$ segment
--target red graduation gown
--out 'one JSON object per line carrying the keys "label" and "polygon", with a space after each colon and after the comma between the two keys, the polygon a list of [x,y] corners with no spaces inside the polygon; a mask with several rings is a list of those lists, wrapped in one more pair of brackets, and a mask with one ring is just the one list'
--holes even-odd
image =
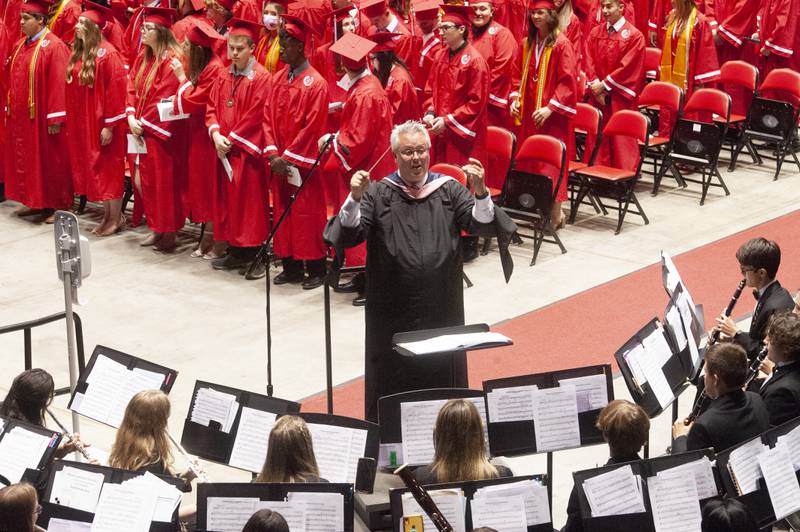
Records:
{"label": "red graduation gown", "polygon": [[798,29],[798,11],[800,4],[797,0],[763,0],[761,5],[759,31],[759,40],[761,44],[755,46],[758,50],[763,47],[770,52],[770,56],[764,56],[759,53],[759,64],[762,80],[771,71],[777,68],[791,68],[797,34]]}
{"label": "red graduation gown", "polygon": [[74,40],[74,34],[75,26],[82,12],[81,4],[75,0],[62,0],[65,4],[58,14],[49,20],[48,26],[52,32],[60,38],[66,44],[71,45]]}
{"label": "red graduation gown", "polygon": [[[78,80],[83,61],[76,61],[72,71],[72,81],[66,85],[66,103],[69,110],[66,119],[66,131],[75,193],[86,195],[90,201],[104,201],[122,197],[124,185],[124,162],[128,129],[126,121],[125,98],[127,87],[127,75],[121,54],[106,41],[102,41],[98,49],[95,64],[95,78],[93,86],[82,85]],[[111,128],[113,140],[106,146],[100,146],[100,133],[103,128]]]}
{"label": "red graduation gown", "polygon": [[472,45],[485,59],[490,71],[488,103],[488,124],[509,129],[511,125],[507,95],[510,91],[511,71],[516,50],[516,41],[510,31],[505,27],[492,20],[482,33],[473,37]]}
{"label": "red graduation gown", "polygon": [[[606,23],[605,19],[602,15],[602,9],[599,0],[592,0],[592,8],[584,23],[584,35],[588,37],[594,27],[599,26],[605,27]],[[623,16],[627,21],[635,24],[636,16],[637,15],[634,10],[634,6],[632,2],[625,2],[623,12]],[[668,2],[671,0],[665,0]]]}
{"label": "red graduation gown", "polygon": [[740,59],[743,51],[743,45],[746,38],[751,36],[757,30],[757,18],[760,0],[723,0],[715,4],[715,18],[717,22],[717,34],[723,41],[718,47],[718,54],[720,63]]}
{"label": "red graduation gown", "polygon": [[[567,150],[567,160],[574,160],[575,152],[574,125],[573,120],[576,114],[576,106],[577,102],[575,80],[573,74],[576,68],[576,57],[571,45],[563,34],[559,34],[553,45],[545,80],[538,79],[535,52],[535,39],[528,60],[530,64],[526,87],[521,87],[524,58],[524,40],[520,42],[515,59],[513,73],[511,98],[524,96],[524,106],[518,138],[520,142],[534,134],[544,134],[552,136],[565,143]],[[541,127],[535,127],[532,115],[535,110],[536,95],[540,83],[544,83],[542,95],[542,105],[547,107],[553,112]],[[561,183],[556,200],[563,201],[567,199],[566,181]],[[547,172],[555,181],[557,177],[557,169],[538,169],[529,167],[529,171]]]}
{"label": "red graduation gown", "polygon": [[[252,247],[261,245],[268,235],[269,225],[269,195],[267,177],[262,157],[263,135],[263,109],[270,96],[271,86],[271,77],[261,65],[253,61],[246,75],[234,76],[230,69],[224,70],[212,88],[205,117],[210,135],[216,129],[234,145],[227,156],[233,171],[233,181],[230,181],[221,163],[216,165],[216,199],[214,219],[215,237],[237,247]],[[232,107],[227,105],[232,100]]]}
{"label": "red graduation gown", "polygon": [[[148,62],[138,84],[135,78],[145,57],[144,52],[139,55],[130,70],[129,75],[131,81],[128,85],[128,115],[133,114],[142,124],[147,153],[139,155],[141,189],[144,209],[148,225],[155,233],[176,232],[184,226],[186,215],[185,195],[186,187],[186,159],[187,125],[185,120],[180,120],[161,122],[156,104],[162,100],[170,98],[176,94],[179,83],[169,64],[174,56],[171,52],[165,52],[162,57]],[[153,68],[155,72],[151,86],[147,89],[144,82]],[[129,158],[132,169],[135,155]]]}
{"label": "red graduation gown", "polygon": [[178,114],[189,113],[188,125],[187,196],[188,209],[193,222],[199,223],[212,221],[214,212],[214,192],[216,175],[213,170],[218,164],[217,154],[213,142],[209,137],[205,122],[206,108],[212,87],[223,74],[225,67],[220,59],[215,54],[199,76],[195,84],[188,80],[180,86],[174,99],[173,111]]}
{"label": "red graduation gown", "polygon": [[[8,88],[7,100],[9,109],[6,119],[5,193],[8,198],[18,201],[31,208],[68,208],[72,203],[72,188],[64,127],[59,133],[51,135],[46,131],[49,125],[64,123],[66,114],[65,97],[65,75],[69,49],[57,36],[47,30],[37,41],[26,43],[24,37],[11,47],[6,69]],[[38,46],[38,53],[33,74],[33,100],[35,116],[31,118],[28,102],[31,63]]]}
{"label": "red graduation gown", "polygon": [[237,0],[234,4],[232,9],[233,17],[258,23],[261,23],[262,19],[262,9],[261,2],[257,0]]}
{"label": "red graduation gown", "polygon": [[[403,23],[399,16],[395,15],[392,23],[385,29],[379,31],[393,32],[401,35],[394,37],[395,45],[394,53],[408,66],[413,69],[414,59],[418,56],[421,45],[421,39],[411,35],[410,31]],[[374,32],[374,28],[369,31]]]}
{"label": "red graduation gown", "polygon": [[414,80],[417,91],[423,93],[426,82],[429,77],[432,66],[438,59],[438,54],[442,53],[444,49],[441,41],[435,31],[430,34],[422,37],[421,48],[416,60],[416,72],[414,76]]}
{"label": "red graduation gown", "polygon": [[420,120],[422,114],[418,96],[412,79],[407,69],[395,64],[391,71],[385,89],[391,106],[392,118],[395,125],[403,123],[410,120]]}
{"label": "red graduation gown", "polygon": [[466,164],[470,157],[477,159],[486,167],[488,163],[486,139],[488,122],[487,115],[487,108],[489,89],[489,67],[477,49],[468,44],[453,54],[447,49],[438,56],[438,60],[433,66],[425,88],[423,109],[425,113],[431,112],[443,118],[445,123],[445,130],[433,138],[432,163],[447,163],[459,166]]}
{"label": "red graduation gown", "polygon": [[[271,99],[264,107],[264,133],[265,141],[264,158],[277,154],[299,169],[303,179],[318,156],[317,140],[327,131],[327,109],[328,103],[327,84],[322,75],[310,65],[289,82],[289,67],[284,67],[273,79]],[[277,256],[299,260],[316,260],[324,257],[327,251],[321,237],[326,223],[326,207],[321,168],[318,168],[308,177],[309,181],[297,198],[289,214],[275,235],[273,246]],[[276,221],[287,207],[291,194],[297,191],[297,187],[288,183],[286,175],[272,174],[270,188],[273,195],[274,216]]]}
{"label": "red graduation gown", "polygon": [[[22,0],[5,0],[3,9],[2,20],[8,44],[14,43],[21,37],[20,14],[20,9],[23,2]],[[4,55],[2,59],[6,59]]]}
{"label": "red graduation gown", "polygon": [[515,42],[527,35],[527,21],[528,17],[527,4],[527,0],[506,0],[498,6],[496,3],[496,9],[493,18],[501,25],[507,28],[513,35]]}
{"label": "red graduation gown", "polygon": [[125,31],[121,23],[115,19],[114,19],[107,22],[102,29],[103,38],[121,54],[123,63],[127,71],[128,63],[128,55],[124,35]]}
{"label": "red graduation gown", "polygon": [[[588,83],[597,80],[602,82],[607,92],[605,105],[601,105],[590,92],[589,102],[601,110],[606,122],[614,112],[625,109],[636,110],[638,96],[644,86],[645,74],[644,70],[645,40],[644,35],[634,26],[626,20],[619,30],[609,35],[606,25],[596,26],[587,38],[585,62]],[[639,162],[639,149],[635,140],[627,138],[615,138],[608,142],[603,143],[597,157],[597,164],[610,165],[633,170]]]}

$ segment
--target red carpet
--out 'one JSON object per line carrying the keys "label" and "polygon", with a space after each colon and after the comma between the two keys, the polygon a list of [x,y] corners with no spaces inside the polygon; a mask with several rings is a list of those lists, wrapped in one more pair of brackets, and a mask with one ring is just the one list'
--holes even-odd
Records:
{"label": "red carpet", "polygon": [[[644,268],[518,317],[493,325],[492,329],[514,339],[514,346],[469,353],[469,380],[471,388],[480,388],[483,380],[589,365],[613,362],[613,353],[649,319],[662,316],[668,299],[662,286],[660,261]],[[784,287],[794,293],[800,285],[800,267],[795,258],[800,247],[800,210],[679,255],[672,258],[695,302],[704,306],[705,321],[708,326],[727,304],[741,278],[735,255],[737,248],[748,239],[760,236],[779,242],[783,252],[782,265],[777,276]],[[336,387],[334,391],[334,413],[355,417],[363,417],[363,376]],[[303,401],[302,411],[326,412],[326,399],[323,391]],[[752,312],[754,301],[746,287],[733,314],[735,318]]]}

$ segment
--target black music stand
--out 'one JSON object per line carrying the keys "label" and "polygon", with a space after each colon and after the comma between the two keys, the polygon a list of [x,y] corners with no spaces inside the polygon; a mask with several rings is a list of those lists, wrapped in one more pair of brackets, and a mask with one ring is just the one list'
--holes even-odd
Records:
{"label": "black music stand", "polygon": [[[27,468],[23,473],[23,479],[34,485],[37,485],[40,477],[46,470],[47,465],[53,460],[55,452],[58,448],[63,436],[60,432],[51,430],[41,426],[28,423],[14,419],[2,417],[0,415],[0,422],[2,422],[2,427],[0,430],[0,441],[2,441],[11,430],[17,428],[43,436],[50,438],[50,443],[41,456],[36,464],[35,468]],[[22,481],[20,479],[8,478],[4,475],[0,475],[3,480],[2,485],[8,485]]]}

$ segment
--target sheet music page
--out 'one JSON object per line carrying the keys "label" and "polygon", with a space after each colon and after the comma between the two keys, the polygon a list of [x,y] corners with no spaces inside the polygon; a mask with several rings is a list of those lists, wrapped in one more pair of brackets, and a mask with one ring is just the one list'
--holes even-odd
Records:
{"label": "sheet music page", "polygon": [[91,532],[118,532],[122,530],[129,532],[149,532],[156,502],[156,493],[149,490],[147,486],[128,486],[106,483],[103,487],[92,524]]}
{"label": "sheet music page", "polygon": [[794,471],[791,458],[784,447],[776,447],[760,454],[757,459],[768,489],[770,500],[772,504],[776,518],[779,520],[800,510],[800,485]]}
{"label": "sheet music page", "polygon": [[351,433],[351,437],[346,480],[347,483],[355,483],[357,474],[358,462],[360,458],[365,456],[366,445],[368,434],[368,430],[358,429],[349,429]]}
{"label": "sheet music page", "polygon": [[664,284],[666,290],[671,294],[672,294],[679,283],[682,283],[681,277],[672,259],[670,254],[662,250],[661,254],[662,262],[662,266],[666,273]]}
{"label": "sheet music page", "polygon": [[105,475],[67,466],[61,470],[55,472],[49,502],[92,513],[96,509],[104,481]]}
{"label": "sheet music page", "polygon": [[257,473],[261,471],[267,454],[269,434],[276,421],[276,414],[247,407],[243,407],[230,458],[229,465]]}
{"label": "sheet music page", "polygon": [[304,504],[306,517],[305,524],[305,532],[344,532],[344,496],[340,493],[289,492],[288,497],[289,503],[298,504]]}
{"label": "sheet music page", "polygon": [[583,481],[583,488],[590,506],[592,517],[628,514],[645,512],[644,504],[640,485],[630,465],[626,465]]}
{"label": "sheet music page", "polygon": [[139,368],[134,368],[130,370],[125,369],[122,378],[122,387],[117,383],[118,388],[116,392],[114,403],[110,410],[107,422],[110,426],[118,427],[122,422],[126,408],[133,396],[142,391],[149,390],[159,390],[164,381],[165,377],[163,374]]}
{"label": "sheet music page", "polygon": [[241,531],[249,519],[257,509],[257,505],[261,502],[260,499],[252,497],[208,497],[207,502],[206,529],[220,532],[241,532]]}
{"label": "sheet music page", "polygon": [[652,333],[643,340],[642,344],[647,352],[646,356],[653,359],[655,364],[660,368],[669,361],[673,354],[664,334],[663,327],[659,325]]}
{"label": "sheet music page", "polygon": [[579,413],[604,408],[608,403],[608,398],[606,381],[606,377],[602,374],[588,376],[562,379],[558,381],[560,387],[570,385],[574,385],[576,389],[576,394]]}
{"label": "sheet music page", "polygon": [[486,344],[512,344],[511,340],[507,337],[499,333],[489,331],[473,333],[443,335],[420,341],[401,343],[397,345],[417,355],[422,355],[441,352],[462,350],[480,346]]}
{"label": "sheet music page", "polygon": [[711,462],[707,457],[706,457],[657,473],[657,476],[680,474],[693,475],[695,482],[697,494],[700,500],[712,497],[717,496],[718,492]]}
{"label": "sheet music page", "polygon": [[649,384],[651,389],[662,408],[666,408],[674,398],[671,388],[663,372],[664,356],[664,346],[666,346],[667,360],[671,354],[662,333],[660,328],[659,328],[642,343],[645,348],[644,352],[638,361],[646,380]]}
{"label": "sheet music page", "polygon": [[51,518],[48,525],[47,532],[91,532],[92,522],[83,522],[70,520],[59,518]]}
{"label": "sheet music page", "polygon": [[622,355],[627,364],[636,383],[640,387],[647,382],[647,378],[642,368],[642,360],[646,354],[644,348],[641,344],[637,344]]}
{"label": "sheet music page", "polygon": [[[269,509],[279,513],[286,521],[291,532],[308,532],[306,525],[308,517],[306,510],[306,506],[304,503],[298,504],[285,501],[258,501],[253,512],[263,509]],[[327,531],[331,532],[332,528]]]}
{"label": "sheet music page", "polygon": [[484,527],[489,527],[499,531],[508,532],[527,532],[524,498],[520,496],[514,496],[509,498],[475,499],[471,500],[471,512],[473,528]]}
{"label": "sheet music page", "polygon": [[701,532],[701,523],[702,519],[697,490],[694,482],[681,473],[672,472],[668,474],[660,474],[655,477],[648,478],[648,490],[655,528],[656,532]]}
{"label": "sheet music page", "polygon": [[308,423],[308,427],[312,437],[313,446],[321,477],[333,483],[340,482],[347,482],[348,475],[352,466],[350,453],[353,434],[351,429],[337,426],[320,424]]}
{"label": "sheet music page", "polygon": [[532,479],[523,481],[501,484],[479,488],[472,499],[492,499],[519,496],[523,497],[527,526],[533,526],[552,522],[549,505],[547,488]]}
{"label": "sheet music page", "polygon": [[763,444],[760,439],[756,438],[741,446],[731,452],[729,458],[728,464],[731,470],[732,475],[739,487],[742,495],[756,491],[758,487],[757,480],[762,477],[758,461],[758,456],[769,449]]}
{"label": "sheet music page", "polygon": [[132,478],[122,482],[122,486],[131,486],[138,487],[142,486],[146,489],[156,494],[156,502],[153,513],[152,521],[171,523],[173,514],[180,504],[182,497],[182,492],[172,485],[149,472],[147,472],[143,475]]}
{"label": "sheet music page", "polygon": [[533,398],[531,394],[532,391],[539,388],[535,385],[525,385],[505,388],[497,388],[487,393],[487,398],[489,413],[489,422],[533,421]]}
{"label": "sheet music page", "polygon": [[29,431],[20,426],[15,426],[5,434],[0,442],[0,474],[13,483],[20,482],[26,468],[37,468],[44,454],[53,440],[52,437]]}
{"label": "sheet music page", "polygon": [[[442,515],[444,516],[453,528],[453,532],[466,532],[465,518],[466,500],[461,489],[429,490],[429,494],[437,506]],[[424,530],[430,530],[435,531],[437,528],[418,504],[411,493],[404,493],[402,497],[403,516],[415,515],[419,515],[423,516],[423,524]]]}
{"label": "sheet music page", "polygon": [[537,452],[544,452],[561,449],[580,447],[580,433],[578,420],[577,399],[575,386],[568,385],[554,388],[540,389],[532,392],[534,409],[535,438]]}
{"label": "sheet music page", "polygon": [[788,433],[778,437],[776,446],[785,448],[788,454],[790,455],[795,471],[800,470],[800,425]]}
{"label": "sheet music page", "polygon": [[676,306],[670,306],[665,315],[665,320],[670,327],[675,336],[679,350],[681,351],[687,347],[688,341],[684,330],[680,309]]}
{"label": "sheet music page", "polygon": [[190,418],[191,421],[208,427],[211,421],[215,421],[220,424],[223,432],[229,433],[238,409],[238,403],[235,395],[225,393],[209,388],[198,388],[195,399]]}
{"label": "sheet music page", "polygon": [[[438,400],[409,402],[401,403],[401,432],[404,462],[411,465],[422,465],[432,463],[434,455],[433,431],[438,413],[448,400]],[[474,398],[465,398],[476,406],[483,423],[485,448],[489,451],[488,438],[488,433],[484,400],[481,396]]]}
{"label": "sheet music page", "polygon": [[112,409],[116,404],[119,391],[120,383],[124,382],[127,369],[124,365],[104,355],[100,355],[96,358],[95,363],[86,379],[87,387],[85,393],[81,395],[79,404],[79,394],[76,394],[72,409],[80,414],[103,423],[107,423]]}
{"label": "sheet music page", "polygon": [[700,358],[698,342],[694,335],[692,328],[694,313],[694,307],[690,297],[687,292],[682,292],[677,300],[677,305],[680,312],[684,329],[684,334],[686,338],[690,349],[690,353],[693,364],[696,365]]}

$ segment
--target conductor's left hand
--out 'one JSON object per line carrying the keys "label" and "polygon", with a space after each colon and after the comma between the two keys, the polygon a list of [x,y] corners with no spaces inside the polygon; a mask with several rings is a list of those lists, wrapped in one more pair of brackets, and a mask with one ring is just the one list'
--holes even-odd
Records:
{"label": "conductor's left hand", "polygon": [[470,157],[469,163],[463,166],[462,169],[466,175],[468,180],[468,185],[476,195],[481,196],[485,195],[487,192],[484,179],[485,173],[484,169],[480,161]]}

